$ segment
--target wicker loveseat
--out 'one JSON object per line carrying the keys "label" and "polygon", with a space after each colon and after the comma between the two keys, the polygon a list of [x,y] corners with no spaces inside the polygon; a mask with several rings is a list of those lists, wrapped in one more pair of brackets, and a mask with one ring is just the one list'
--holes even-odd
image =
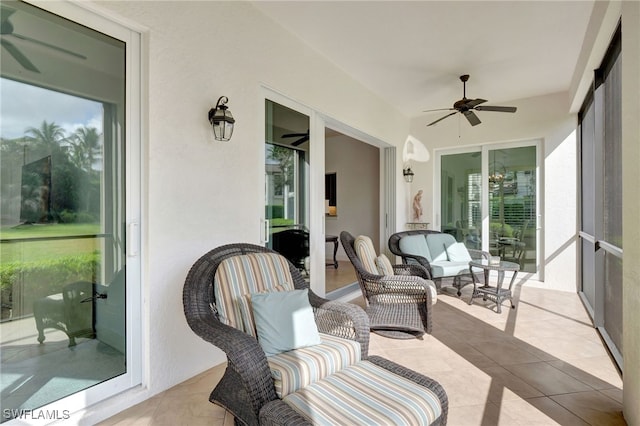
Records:
{"label": "wicker loveseat", "polygon": [[[431,424],[446,425],[448,403],[446,393],[439,383],[412,370],[380,357],[368,355],[369,337],[368,317],[358,305],[325,300],[313,293],[297,268],[282,256],[264,247],[250,244],[230,244],[212,250],[197,260],[188,273],[183,290],[184,311],[189,325],[196,334],[224,351],[228,360],[225,374],[210,395],[210,401],[223,407],[234,415],[236,424],[259,425],[360,424]],[[297,328],[301,317],[306,315],[307,307],[309,316],[317,331],[304,333],[304,337],[316,333],[321,341],[272,354],[271,341],[262,322],[288,313],[290,321],[283,329]],[[290,310],[287,301],[264,311],[268,299],[285,300],[303,294],[306,306]],[[287,330],[277,329],[275,335],[286,334]]]}
{"label": "wicker loveseat", "polygon": [[[452,235],[432,230],[408,230],[395,233],[389,237],[388,246],[392,253],[401,257],[404,264],[419,264],[428,270],[430,277],[439,289],[443,286],[454,286],[457,290],[457,295],[461,296],[461,289],[465,286],[473,283],[469,269],[469,261],[473,259],[489,258],[490,254],[484,251],[466,248],[463,242],[457,242]],[[477,274],[480,283],[484,280]]]}

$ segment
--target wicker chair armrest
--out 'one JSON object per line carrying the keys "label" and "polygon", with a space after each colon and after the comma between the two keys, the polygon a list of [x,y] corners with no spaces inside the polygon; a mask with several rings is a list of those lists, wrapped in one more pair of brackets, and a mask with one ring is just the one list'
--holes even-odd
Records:
{"label": "wicker chair armrest", "polygon": [[429,284],[427,280],[417,276],[401,275],[385,276],[381,276],[369,274],[362,274],[362,278],[366,281],[366,290],[369,296],[394,294],[398,295],[415,296],[425,296],[427,304],[427,306],[431,306],[432,300],[431,291],[429,291]]}
{"label": "wicker chair armrest", "polygon": [[403,253],[401,257],[402,257],[403,263],[408,264],[410,259],[413,260],[431,272],[431,267],[430,263],[428,259],[424,257],[419,255],[409,254]]}
{"label": "wicker chair armrest", "polygon": [[430,271],[422,265],[408,264],[398,264],[392,266],[396,275],[411,275],[418,276],[422,278],[430,280],[432,277]]}
{"label": "wicker chair armrest", "polygon": [[260,426],[282,426],[284,425],[299,426],[313,425],[306,418],[302,416],[282,400],[274,400],[264,405],[260,411],[259,416]]}
{"label": "wicker chair armrest", "polygon": [[266,356],[262,348],[256,339],[241,331],[222,323],[211,314],[211,318],[188,318],[189,325],[198,336],[224,351],[227,357],[228,367],[234,370],[242,382],[243,387],[249,396],[256,411],[267,402],[277,398]]}
{"label": "wicker chair armrest", "polygon": [[468,249],[468,251],[472,259],[487,259],[487,261],[490,257],[490,253],[485,251],[473,249]]}
{"label": "wicker chair armrest", "polygon": [[370,335],[369,322],[369,318],[364,310],[355,304],[332,301],[322,298],[310,291],[310,302],[313,308],[316,322],[319,332],[360,342],[362,358],[366,359],[368,355],[369,339]]}
{"label": "wicker chair armrest", "polygon": [[368,360],[376,365],[427,388],[431,390],[438,398],[440,402],[442,410],[442,413],[440,417],[433,425],[446,425],[448,414],[448,397],[442,385],[436,381],[428,377],[406,367],[379,356],[371,356]]}

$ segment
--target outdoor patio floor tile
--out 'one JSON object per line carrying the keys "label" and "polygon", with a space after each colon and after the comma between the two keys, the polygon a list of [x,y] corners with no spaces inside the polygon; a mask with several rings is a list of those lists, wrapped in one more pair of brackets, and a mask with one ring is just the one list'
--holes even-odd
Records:
{"label": "outdoor patio floor tile", "polygon": [[[622,380],[589,320],[577,294],[524,286],[516,289],[516,309],[509,309],[505,303],[501,314],[495,313],[495,305],[468,304],[471,287],[465,287],[461,299],[446,288],[439,296],[433,312],[434,331],[422,339],[394,340],[371,334],[369,354],[382,356],[409,367],[440,382],[447,392],[449,403],[448,426],[508,426],[531,425],[594,426],[625,425],[622,415]],[[208,402],[209,393],[224,372],[223,363],[105,421],[102,425],[159,425],[170,424],[232,426],[233,418],[221,408]],[[362,298],[358,297],[352,302],[362,306]]]}

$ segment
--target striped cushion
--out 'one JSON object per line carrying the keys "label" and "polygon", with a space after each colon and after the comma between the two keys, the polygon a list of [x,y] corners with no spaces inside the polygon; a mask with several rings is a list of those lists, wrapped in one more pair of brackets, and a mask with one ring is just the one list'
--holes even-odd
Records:
{"label": "striped cushion", "polygon": [[391,263],[387,256],[384,254],[380,254],[375,260],[377,268],[378,274],[386,276],[392,276],[396,274]]}
{"label": "striped cushion", "polygon": [[277,395],[281,398],[297,390],[343,369],[360,361],[361,357],[361,350],[358,342],[320,333],[322,344],[281,353],[268,358],[268,362],[274,382]]}
{"label": "striped cushion", "polygon": [[379,275],[379,273],[375,261],[376,257],[376,253],[371,239],[367,236],[362,235],[357,237],[354,242],[354,250],[356,254],[362,263],[366,271],[372,274]]}
{"label": "striped cushion", "polygon": [[280,285],[286,290],[293,290],[294,288],[288,262],[283,256],[273,253],[250,253],[252,254],[234,256],[223,260],[218,267],[214,279],[214,293],[220,321],[239,330],[251,333],[251,329],[245,329],[241,308],[242,300],[246,294],[275,290]]}
{"label": "striped cushion", "polygon": [[362,361],[285,397],[284,401],[314,424],[323,425],[402,425],[413,426],[430,424],[441,415],[442,409],[438,397],[430,390],[407,379],[392,373],[367,361]]}

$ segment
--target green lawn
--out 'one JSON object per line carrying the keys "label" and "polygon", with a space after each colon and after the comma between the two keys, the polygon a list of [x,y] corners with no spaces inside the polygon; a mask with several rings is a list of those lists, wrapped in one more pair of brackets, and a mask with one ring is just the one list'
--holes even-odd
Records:
{"label": "green lawn", "polygon": [[[89,253],[102,249],[103,238],[86,238],[51,240],[45,238],[71,236],[94,235],[100,232],[100,224],[37,224],[35,225],[22,225],[15,227],[6,227],[0,228],[0,238],[2,242],[0,246],[0,265],[16,261],[30,262],[58,258],[64,256]],[[27,239],[34,239],[32,242]]]}

